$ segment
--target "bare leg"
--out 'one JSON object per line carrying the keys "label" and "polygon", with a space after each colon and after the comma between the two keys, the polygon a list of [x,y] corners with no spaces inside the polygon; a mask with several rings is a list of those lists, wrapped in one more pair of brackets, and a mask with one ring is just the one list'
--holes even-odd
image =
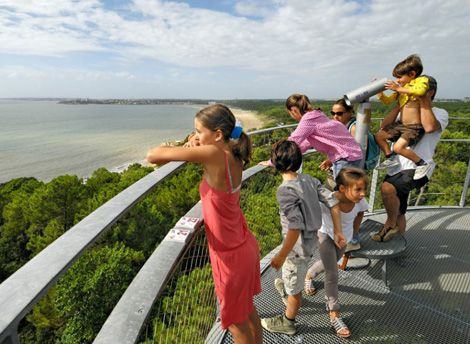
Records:
{"label": "bare leg", "polygon": [[302,294],[300,292],[299,294],[293,295],[288,295],[288,302],[285,313],[286,317],[290,319],[294,319],[297,315],[299,309],[301,305]]}
{"label": "bare leg", "polygon": [[412,149],[407,149],[408,145],[409,147],[409,142],[403,138],[399,138],[395,144],[394,143],[393,151],[400,155],[414,162],[415,164],[419,162],[421,159]]}
{"label": "bare leg", "polygon": [[323,263],[320,258],[320,260],[316,261],[309,269],[307,272],[306,277],[306,279],[312,279],[316,277],[319,274],[323,272],[324,272],[324,267]]}
{"label": "bare leg", "polygon": [[385,227],[393,228],[397,225],[397,221],[399,214],[400,201],[396,193],[395,187],[391,184],[387,182],[383,182],[381,188],[382,197],[385,209],[387,213],[387,219],[385,223]]}
{"label": "bare leg", "polygon": [[230,325],[228,329],[232,335],[235,344],[254,344],[255,342],[255,338],[252,332],[249,324],[251,320],[247,319],[246,320],[240,323]]}
{"label": "bare leg", "polygon": [[399,230],[402,235],[405,233],[406,229],[406,216],[403,214],[399,214],[397,218],[397,223]]}
{"label": "bare leg", "polygon": [[389,134],[383,130],[379,130],[375,135],[375,138],[377,143],[382,151],[387,155],[392,153],[392,152],[389,145],[387,141],[387,139],[389,136]]}
{"label": "bare leg", "polygon": [[249,316],[249,323],[250,329],[253,335],[256,344],[261,344],[263,340],[263,336],[261,323],[256,307],[251,314]]}

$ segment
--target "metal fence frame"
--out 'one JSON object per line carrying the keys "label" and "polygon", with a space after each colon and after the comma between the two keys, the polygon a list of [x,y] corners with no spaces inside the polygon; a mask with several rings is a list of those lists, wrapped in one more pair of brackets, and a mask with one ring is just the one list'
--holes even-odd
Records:
{"label": "metal fence frame", "polygon": [[[83,253],[105,232],[158,185],[162,181],[172,175],[186,163],[183,162],[171,162],[159,168],[135,183],[97,209],[57,239],[19,269],[0,285],[0,343],[19,343],[17,330],[19,323],[23,318]],[[129,333],[129,340],[137,340],[138,336],[153,303],[166,283],[179,256],[184,249],[185,243],[174,246],[163,241],[136,276],[113,311],[94,342],[105,342],[111,332],[118,333],[118,329],[124,321],[134,324],[135,328],[131,331],[128,325],[124,326]],[[254,131],[248,134],[253,135],[271,132],[275,130],[295,127],[297,123]],[[461,199],[460,206],[464,206],[470,178],[470,159]],[[266,167],[257,165],[243,172],[243,180],[248,179]],[[199,202],[186,215],[202,218]],[[173,264],[170,259],[166,260],[163,268],[159,262],[170,250],[173,255]],[[123,318],[123,308],[126,314],[130,310],[124,306],[134,308],[132,320]],[[146,290],[136,291],[135,285],[141,286],[143,282],[152,281]],[[470,142],[467,138],[466,139],[440,140],[451,142]],[[127,335],[118,337],[121,343]]]}

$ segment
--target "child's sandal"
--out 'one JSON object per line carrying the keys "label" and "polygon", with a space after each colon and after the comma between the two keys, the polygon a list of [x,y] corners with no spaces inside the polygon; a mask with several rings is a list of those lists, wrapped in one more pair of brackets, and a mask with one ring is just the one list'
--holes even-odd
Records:
{"label": "child's sandal", "polygon": [[305,294],[311,296],[315,294],[316,294],[316,289],[313,285],[313,279],[306,278],[304,282],[304,290]]}
{"label": "child's sandal", "polygon": [[330,320],[331,325],[339,337],[346,338],[351,336],[351,333],[349,329],[342,319],[341,317],[331,317]]}

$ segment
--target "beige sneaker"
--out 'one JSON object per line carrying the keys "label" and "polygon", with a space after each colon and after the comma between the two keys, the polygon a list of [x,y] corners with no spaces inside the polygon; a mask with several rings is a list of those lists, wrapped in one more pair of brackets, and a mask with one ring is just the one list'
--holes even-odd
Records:
{"label": "beige sneaker", "polygon": [[294,335],[296,332],[295,324],[294,321],[290,321],[286,319],[284,315],[281,315],[270,318],[261,318],[261,324],[264,329],[270,332],[287,334],[288,335]]}

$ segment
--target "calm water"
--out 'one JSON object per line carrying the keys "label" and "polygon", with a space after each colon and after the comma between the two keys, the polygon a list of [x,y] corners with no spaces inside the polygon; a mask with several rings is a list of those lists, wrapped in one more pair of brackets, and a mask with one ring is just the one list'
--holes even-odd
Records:
{"label": "calm water", "polygon": [[16,177],[32,176],[46,181],[63,174],[73,174],[83,177],[88,176],[99,167],[105,167],[112,170],[127,164],[144,159],[148,148],[168,140],[183,139],[193,128],[193,118],[198,108],[192,106],[176,105],[63,105],[48,101],[24,101],[0,100],[0,182],[4,182]]}

